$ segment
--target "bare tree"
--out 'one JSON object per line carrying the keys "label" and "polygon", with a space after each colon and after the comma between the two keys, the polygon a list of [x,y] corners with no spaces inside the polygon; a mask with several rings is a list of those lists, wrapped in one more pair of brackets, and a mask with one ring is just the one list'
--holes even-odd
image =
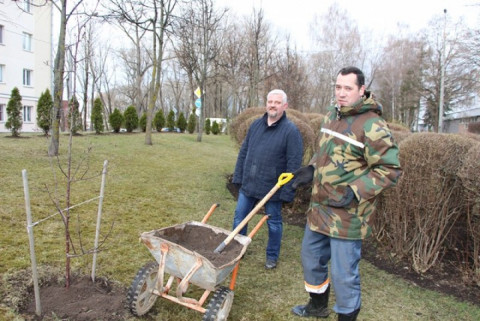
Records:
{"label": "bare tree", "polygon": [[288,94],[289,108],[293,108],[303,112],[309,112],[309,100],[308,89],[310,88],[308,79],[306,61],[296,50],[291,48],[288,39],[286,46],[283,52],[279,52],[275,58],[276,64],[276,71],[274,75],[267,80],[267,88],[282,88]]}
{"label": "bare tree", "polygon": [[[461,52],[465,60],[471,64],[476,70],[480,69],[480,55],[478,54],[480,51],[480,28],[479,27],[467,30],[463,42],[460,44],[461,48]],[[477,86],[480,86],[480,81],[477,77]],[[480,7],[480,2],[476,6]]]}
{"label": "bare tree", "polygon": [[276,46],[278,45],[278,40],[271,37],[271,27],[265,20],[263,9],[255,9],[254,7],[250,18],[246,21],[245,34],[247,35],[245,48],[247,55],[243,61],[243,67],[247,73],[248,85],[247,91],[248,95],[247,106],[258,106],[262,103],[259,97],[265,97],[269,88],[260,85],[265,82],[265,80],[274,75],[274,62],[273,60]]}
{"label": "bare tree", "polygon": [[242,30],[242,25],[236,21],[237,17],[233,17],[233,23],[229,24],[227,20],[225,23],[224,40],[221,53],[217,62],[222,69],[221,76],[223,83],[228,85],[227,91],[223,93],[229,98],[226,104],[227,108],[225,112],[226,116],[232,118],[242,111],[243,111],[247,104],[247,100],[245,97],[245,93],[248,86],[247,78],[243,66],[243,61],[247,59],[247,55],[244,47],[247,37],[245,33],[238,30]]}
{"label": "bare tree", "polygon": [[[465,101],[474,90],[477,83],[478,75],[478,68],[474,65],[469,66],[468,61],[462,51],[464,41],[465,43],[466,28],[462,21],[453,22],[446,16],[438,16],[433,18],[428,29],[423,33],[425,45],[424,60],[423,97],[426,103],[426,116],[424,121],[438,132],[438,124],[440,99],[443,98],[443,111],[446,112]],[[444,81],[444,94],[442,98],[441,93],[442,67],[445,68]],[[445,60],[442,62],[442,51],[445,50]]]}
{"label": "bare tree", "polygon": [[141,30],[145,31],[151,34],[151,55],[152,66],[151,77],[149,87],[149,97],[147,113],[147,124],[145,140],[145,144],[152,145],[151,130],[152,132],[152,116],[160,90],[161,86],[162,64],[164,59],[165,47],[167,42],[168,34],[171,30],[173,15],[177,0],[153,0],[140,2],[131,0],[126,1],[114,0],[109,0],[113,7],[113,14],[119,18],[119,19],[137,27]]}
{"label": "bare tree", "polygon": [[[127,75],[126,80],[127,83],[132,83],[132,90],[129,90],[132,103],[136,108],[138,116],[146,111],[146,96],[148,96],[144,89],[144,79],[147,72],[152,66],[148,56],[145,41],[145,37],[147,32],[147,28],[143,28],[140,22],[144,19],[143,15],[144,7],[136,6],[134,2],[130,1],[113,1],[113,5],[112,14],[108,20],[113,21],[129,40],[134,48],[119,48],[119,55],[122,60]],[[129,20],[123,17],[124,11],[129,11]],[[133,23],[137,21],[140,23]]]}
{"label": "bare tree", "polygon": [[310,66],[312,71],[311,78],[313,85],[312,89],[314,94],[311,102],[311,106],[321,112],[325,112],[324,107],[330,105],[334,96],[333,87],[336,75],[339,69],[348,65],[355,65],[363,70],[364,57],[360,33],[354,19],[349,16],[346,10],[343,10],[336,2],[328,8],[327,14],[320,16],[315,16],[310,28],[315,52],[311,56]]}
{"label": "bare tree", "polygon": [[164,84],[162,91],[163,95],[163,100],[171,102],[168,105],[176,107],[178,111],[188,115],[190,111],[189,107],[191,102],[188,92],[190,92],[190,88],[188,85],[188,80],[185,74],[180,65],[178,60],[171,59],[168,63],[168,72],[163,79],[165,79]]}
{"label": "bare tree", "polygon": [[194,0],[187,3],[183,10],[182,15],[183,19],[180,20],[177,29],[178,42],[176,45],[176,51],[181,62],[182,67],[189,73],[193,73],[193,78],[190,79],[192,100],[193,102],[194,81],[197,83],[202,93],[201,100],[200,116],[199,116],[197,141],[201,142],[202,138],[204,118],[204,109],[207,101],[206,88],[208,79],[213,76],[213,72],[214,62],[220,51],[220,45],[218,37],[218,28],[223,15],[226,12],[217,13],[214,8],[212,0]]}
{"label": "bare tree", "polygon": [[423,44],[419,38],[414,35],[407,33],[403,34],[400,29],[396,37],[391,36],[384,50],[381,63],[378,69],[378,75],[376,83],[377,93],[382,104],[385,118],[399,121],[407,125],[412,125],[416,118],[420,105],[420,100],[422,92],[422,52]]}
{"label": "bare tree", "polygon": [[54,156],[58,155],[59,149],[60,129],[61,109],[63,97],[64,81],[65,56],[66,42],[66,27],[69,19],[83,0],[78,0],[70,11],[67,13],[67,0],[61,0],[57,1],[52,1],[52,4],[60,11],[60,26],[57,50],[54,63],[54,83],[53,96],[54,100],[53,109],[52,131],[48,151],[48,156]]}

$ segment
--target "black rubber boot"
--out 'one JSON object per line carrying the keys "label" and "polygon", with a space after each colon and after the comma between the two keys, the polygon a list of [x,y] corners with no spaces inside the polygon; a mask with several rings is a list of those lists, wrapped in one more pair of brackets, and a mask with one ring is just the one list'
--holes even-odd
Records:
{"label": "black rubber boot", "polygon": [[357,317],[357,316],[359,313],[360,309],[358,309],[348,314],[338,314],[338,321],[356,321]]}
{"label": "black rubber boot", "polygon": [[305,305],[299,305],[292,308],[292,312],[296,315],[302,317],[314,317],[327,318],[329,314],[328,303],[329,298],[330,286],[329,285],[327,289],[324,293],[318,294],[314,293],[310,293],[310,298],[309,302]]}

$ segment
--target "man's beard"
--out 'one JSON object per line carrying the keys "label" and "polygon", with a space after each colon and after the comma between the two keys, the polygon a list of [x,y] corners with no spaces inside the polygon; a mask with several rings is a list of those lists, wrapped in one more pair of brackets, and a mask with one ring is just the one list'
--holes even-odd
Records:
{"label": "man's beard", "polygon": [[278,114],[278,111],[276,110],[269,110],[268,113],[269,118],[276,118]]}

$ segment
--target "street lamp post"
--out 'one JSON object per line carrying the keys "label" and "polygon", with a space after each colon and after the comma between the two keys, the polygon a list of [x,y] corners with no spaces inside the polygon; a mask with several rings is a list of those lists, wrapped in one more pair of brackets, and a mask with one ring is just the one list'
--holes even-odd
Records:
{"label": "street lamp post", "polygon": [[443,121],[444,93],[444,89],[445,67],[446,62],[445,64],[446,38],[446,17],[447,9],[444,9],[444,21],[443,36],[443,40],[441,58],[441,68],[440,91],[439,103],[438,118],[438,133],[442,133],[443,129]]}

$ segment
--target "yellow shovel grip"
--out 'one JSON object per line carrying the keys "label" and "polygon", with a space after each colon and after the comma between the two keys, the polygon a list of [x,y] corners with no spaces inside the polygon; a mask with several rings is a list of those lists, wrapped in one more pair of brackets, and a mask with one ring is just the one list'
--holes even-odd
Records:
{"label": "yellow shovel grip", "polygon": [[294,177],[293,173],[282,173],[279,177],[276,186],[280,187],[281,186],[287,183]]}

